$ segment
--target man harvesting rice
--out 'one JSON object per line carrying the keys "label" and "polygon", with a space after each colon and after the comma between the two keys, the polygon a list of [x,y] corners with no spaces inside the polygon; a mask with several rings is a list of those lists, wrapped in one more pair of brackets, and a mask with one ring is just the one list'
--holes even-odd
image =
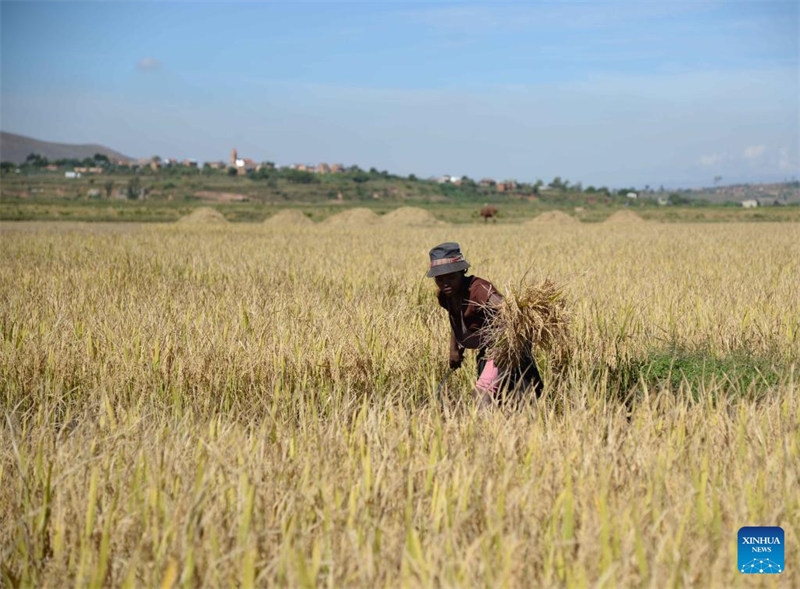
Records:
{"label": "man harvesting rice", "polygon": [[457,369],[462,363],[465,349],[478,349],[476,358],[478,378],[474,390],[477,400],[484,404],[501,400],[504,391],[521,391],[533,386],[537,396],[541,393],[542,381],[529,349],[511,365],[499,367],[489,351],[491,347],[491,322],[494,315],[501,307],[504,299],[491,282],[475,276],[467,276],[466,272],[470,265],[462,255],[459,244],[448,242],[439,245],[430,250],[430,268],[426,276],[434,278],[438,288],[437,295],[439,304],[447,310],[451,327],[449,361],[451,370]]}

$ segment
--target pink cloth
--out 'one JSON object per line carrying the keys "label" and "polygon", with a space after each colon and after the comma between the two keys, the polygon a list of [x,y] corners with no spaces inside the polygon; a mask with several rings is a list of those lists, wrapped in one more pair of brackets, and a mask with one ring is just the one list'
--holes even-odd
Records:
{"label": "pink cloth", "polygon": [[497,392],[499,384],[499,370],[495,365],[492,359],[489,359],[486,363],[483,370],[480,375],[476,384],[476,388],[482,391],[494,393]]}

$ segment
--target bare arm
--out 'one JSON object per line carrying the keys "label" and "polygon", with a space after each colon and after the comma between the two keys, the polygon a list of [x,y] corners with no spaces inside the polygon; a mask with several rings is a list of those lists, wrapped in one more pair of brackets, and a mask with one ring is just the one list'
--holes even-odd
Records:
{"label": "bare arm", "polygon": [[463,360],[463,349],[457,342],[454,332],[451,327],[450,337],[450,341],[449,364],[451,369],[459,368]]}

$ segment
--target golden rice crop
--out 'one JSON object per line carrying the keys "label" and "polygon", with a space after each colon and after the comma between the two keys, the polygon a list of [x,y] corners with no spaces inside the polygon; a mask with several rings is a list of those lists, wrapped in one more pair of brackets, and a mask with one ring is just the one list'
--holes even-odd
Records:
{"label": "golden rice crop", "polygon": [[[797,364],[800,357],[800,298],[796,224],[615,225],[543,225],[529,236],[512,225],[410,228],[309,226],[264,228],[259,224],[222,224],[198,230],[180,225],[4,223],[0,227],[0,572],[3,585],[27,587],[377,587],[699,587],[800,586],[800,539],[800,405]],[[515,410],[480,410],[469,402],[475,375],[474,355],[449,380],[450,415],[440,410],[436,388],[447,364],[449,325],[425,274],[430,246],[458,240],[475,273],[502,287],[526,275],[547,276],[569,296],[571,365],[562,378],[549,382],[542,399]],[[769,579],[746,577],[736,571],[737,528],[757,524],[782,526],[786,534],[787,570]],[[663,379],[638,368],[656,352],[668,354]],[[733,379],[734,366],[757,360],[751,379]],[[711,359],[730,360],[727,369],[708,373]],[[677,362],[686,358],[700,358],[695,367]]]}
{"label": "golden rice crop", "polygon": [[538,351],[544,354],[551,360],[550,365],[555,372],[562,372],[568,360],[570,347],[569,336],[569,318],[567,302],[563,289],[550,280],[546,279],[539,283],[523,285],[518,289],[513,289],[506,294],[501,304],[491,310],[491,320],[484,329],[491,356],[500,368],[508,368],[522,365],[526,358],[533,358]]}

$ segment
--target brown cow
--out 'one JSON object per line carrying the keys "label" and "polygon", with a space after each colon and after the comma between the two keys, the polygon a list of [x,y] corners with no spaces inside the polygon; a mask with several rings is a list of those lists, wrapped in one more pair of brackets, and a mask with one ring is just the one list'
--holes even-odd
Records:
{"label": "brown cow", "polygon": [[498,212],[497,207],[490,205],[485,205],[480,211],[480,215],[484,218],[485,224],[491,218],[495,223]]}

